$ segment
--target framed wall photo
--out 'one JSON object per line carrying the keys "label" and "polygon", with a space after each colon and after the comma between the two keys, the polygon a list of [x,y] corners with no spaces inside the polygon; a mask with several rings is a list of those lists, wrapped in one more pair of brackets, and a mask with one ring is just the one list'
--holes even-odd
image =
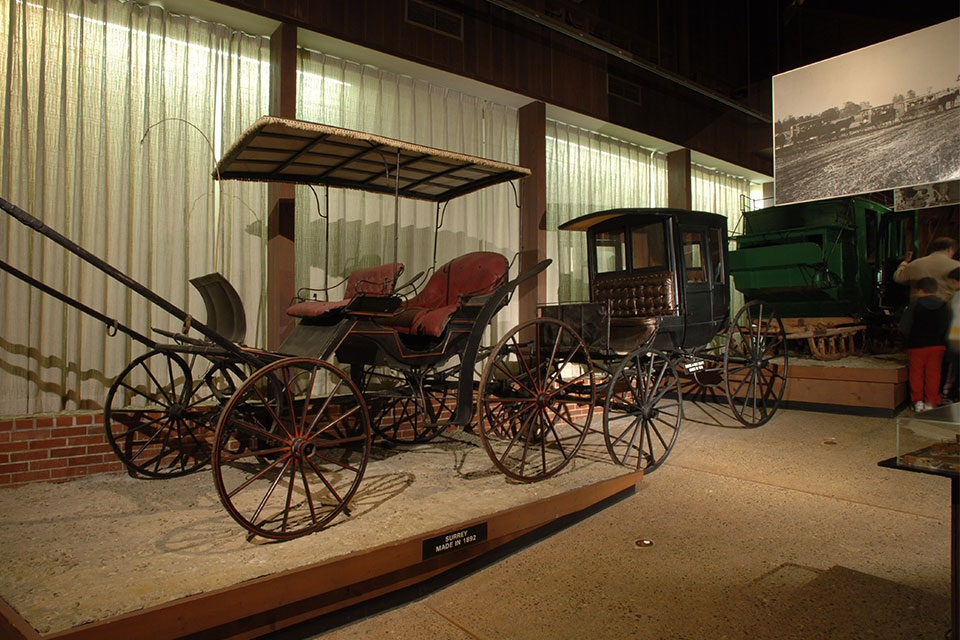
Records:
{"label": "framed wall photo", "polygon": [[931,27],[775,76],[773,82],[775,202],[783,204],[960,180],[960,17]]}
{"label": "framed wall photo", "polygon": [[899,211],[904,211],[934,207],[940,207],[960,203],[960,181],[953,181],[905,187],[894,189],[894,210]]}

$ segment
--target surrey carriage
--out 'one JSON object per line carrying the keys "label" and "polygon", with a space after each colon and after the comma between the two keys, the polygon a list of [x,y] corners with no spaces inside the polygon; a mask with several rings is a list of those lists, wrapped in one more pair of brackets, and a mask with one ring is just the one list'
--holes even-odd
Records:
{"label": "surrey carriage", "polygon": [[[114,278],[185,323],[181,332],[159,332],[171,342],[157,342],[1,261],[0,268],[123,333],[147,348],[120,373],[108,391],[104,415],[108,442],[133,475],[160,478],[189,474],[210,464],[221,501],[232,517],[252,534],[285,540],[321,529],[345,511],[364,474],[374,434],[392,442],[423,442],[451,425],[466,426],[474,422],[475,372],[490,351],[481,344],[487,324],[509,301],[518,284],[547,268],[549,260],[511,279],[509,261],[499,253],[480,251],[461,256],[433,270],[421,285],[398,282],[405,266],[396,257],[389,263],[357,270],[349,275],[342,300],[319,300],[308,291],[286,311],[298,320],[294,330],[274,352],[243,345],[245,321],[238,294],[220,273],[193,279],[207,309],[205,324],[2,198],[0,209]],[[524,168],[353,131],[267,116],[253,124],[216,167],[216,178],[294,182],[357,189],[435,202],[440,205],[455,197],[530,174]],[[519,481],[535,481],[551,476],[572,459],[586,435],[594,396],[580,373],[575,396],[557,391],[567,388],[567,371],[555,363],[526,382],[544,390],[536,417],[525,421],[520,434],[512,434],[496,465]],[[497,450],[484,439],[501,435],[480,427],[488,452]],[[558,459],[543,453],[554,446],[564,451]]]}

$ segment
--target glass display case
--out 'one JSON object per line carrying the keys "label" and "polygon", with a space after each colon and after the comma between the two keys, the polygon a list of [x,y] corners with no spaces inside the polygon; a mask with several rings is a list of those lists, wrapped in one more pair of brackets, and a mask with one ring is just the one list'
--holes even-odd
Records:
{"label": "glass display case", "polygon": [[955,403],[918,413],[906,412],[897,418],[897,449],[896,462],[898,466],[924,471],[954,473],[960,472],[960,403]]}

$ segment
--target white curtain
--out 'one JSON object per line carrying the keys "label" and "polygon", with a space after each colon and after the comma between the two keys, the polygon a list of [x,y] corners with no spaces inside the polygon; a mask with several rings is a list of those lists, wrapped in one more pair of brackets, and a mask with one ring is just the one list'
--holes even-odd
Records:
{"label": "white curtain", "polygon": [[[218,270],[236,286],[246,306],[248,344],[261,344],[265,187],[253,183],[217,183],[210,178],[215,156],[266,110],[269,93],[269,41],[151,7],[113,0],[0,0],[0,60],[4,66],[0,96],[0,195],[196,317],[204,320],[204,306],[188,279]],[[121,335],[109,337],[105,326],[4,273],[0,277],[0,416],[101,407],[111,380],[145,348]],[[179,331],[181,322],[5,214],[0,217],[0,259],[144,334],[153,327]]]}
{"label": "white curtain", "polygon": [[[748,180],[730,175],[723,172],[692,163],[691,169],[692,209],[724,215],[727,219],[728,234],[732,235],[742,231],[742,208],[750,205],[751,184]],[[730,288],[731,298],[731,318],[743,304],[743,296],[735,288],[734,280],[731,276]],[[736,249],[735,243],[730,242],[730,249]]]}
{"label": "white curtain", "polygon": [[557,231],[558,225],[584,214],[607,209],[667,206],[667,155],[637,145],[548,119],[546,147],[547,179],[547,207],[546,216],[548,256],[555,261],[547,273],[547,302],[589,300],[585,234],[581,232]]}
{"label": "white curtain", "polygon": [[[298,119],[367,132],[429,146],[510,163],[517,163],[517,110],[416,79],[333,57],[317,51],[299,50]],[[325,223],[319,214],[327,211],[327,195],[321,186],[315,194],[307,187],[297,187],[297,286],[322,287],[338,283],[355,269],[394,261],[394,197],[340,189],[329,189],[330,250],[327,254]],[[443,209],[443,223],[437,239],[436,268],[456,257],[475,250],[500,252],[511,261],[519,250],[519,215],[517,183],[494,186],[453,200]],[[438,208],[432,203],[400,199],[397,260],[405,265],[407,277],[434,266],[434,231]],[[516,304],[497,314],[490,339],[495,339],[518,321]],[[330,293],[332,299],[343,293],[341,289]],[[510,274],[516,276],[517,263]]]}

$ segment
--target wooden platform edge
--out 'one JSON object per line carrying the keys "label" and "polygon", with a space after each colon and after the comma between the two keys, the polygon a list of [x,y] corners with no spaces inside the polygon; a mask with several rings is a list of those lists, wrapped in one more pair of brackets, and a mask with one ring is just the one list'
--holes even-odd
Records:
{"label": "wooden platform edge", "polygon": [[7,601],[0,597],[0,639],[7,640],[39,640],[41,636]]}
{"label": "wooden platform edge", "polygon": [[[179,599],[157,606],[49,634],[39,634],[13,609],[0,600],[0,631],[13,628],[12,640],[102,640],[200,638],[252,638],[389,593],[426,580],[494,550],[556,520],[584,510],[636,487],[643,478],[639,470],[480,518],[452,524],[444,529],[430,531],[395,542],[306,566],[247,581],[225,588]],[[478,526],[486,525],[487,540],[424,559],[423,541]]]}

